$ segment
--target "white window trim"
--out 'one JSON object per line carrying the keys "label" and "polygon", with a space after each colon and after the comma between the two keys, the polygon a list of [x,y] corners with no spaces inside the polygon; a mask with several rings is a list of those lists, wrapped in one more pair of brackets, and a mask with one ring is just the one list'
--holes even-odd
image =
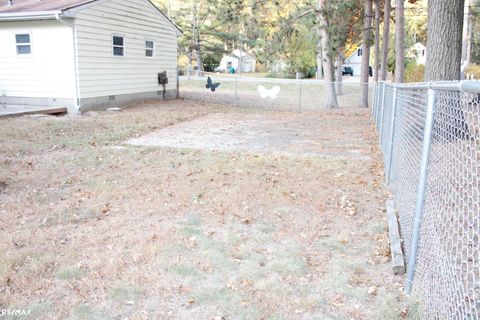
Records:
{"label": "white window trim", "polygon": [[[144,43],[145,49],[144,53],[145,57],[151,59],[151,58],[155,58],[156,52],[156,44],[155,40],[151,39],[145,39]],[[151,48],[147,48],[146,43],[147,41],[151,41],[153,43],[153,47]],[[147,49],[151,49],[152,51],[152,56],[148,56],[146,55],[146,51]]]}
{"label": "white window trim", "polygon": [[[111,53],[113,57],[125,57],[126,55],[126,39],[125,35],[119,34],[112,34],[111,37]],[[114,45],[113,42],[113,37],[122,37],[123,39],[123,46]],[[114,48],[116,47],[123,47],[123,55],[115,55],[114,52]]]}
{"label": "white window trim", "polygon": [[[33,55],[32,33],[33,32],[27,31],[20,31],[18,32],[14,32],[13,35],[14,43],[14,47],[15,53],[17,57],[29,57]],[[19,35],[25,35],[28,34],[29,36],[29,41],[28,45],[30,46],[30,53],[18,53],[17,46],[20,45],[27,45],[26,43],[24,44],[18,44],[16,40],[16,36]]]}

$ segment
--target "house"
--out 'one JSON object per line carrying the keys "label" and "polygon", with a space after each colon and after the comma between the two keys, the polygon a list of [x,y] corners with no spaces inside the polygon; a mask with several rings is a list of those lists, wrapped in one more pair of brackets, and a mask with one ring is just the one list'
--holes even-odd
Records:
{"label": "house", "polygon": [[361,62],[363,53],[363,49],[360,47],[356,49],[345,59],[344,63],[344,67],[345,66],[351,67],[355,76],[361,75]]}
{"label": "house", "polygon": [[[148,0],[10,0],[0,1],[0,104],[48,106],[64,106],[71,113],[82,113],[90,110],[116,106],[146,99],[165,98],[175,98],[177,91],[177,37],[182,33],[171,21]],[[167,71],[168,85],[159,85],[160,79],[159,73]]]}
{"label": "house", "polygon": [[411,47],[410,48],[407,53],[407,56],[415,60],[417,65],[425,65],[426,61],[426,46],[419,42],[417,42]]}
{"label": "house", "polygon": [[282,73],[288,71],[290,64],[287,62],[283,60],[275,60],[270,63],[268,63],[268,70],[272,73]]}
{"label": "house", "polygon": [[220,65],[217,69],[224,71],[229,71],[232,67],[237,73],[240,63],[242,67],[241,71],[246,73],[251,72],[255,72],[256,68],[256,59],[253,55],[243,51],[237,49],[230,54],[224,55],[221,60]]}

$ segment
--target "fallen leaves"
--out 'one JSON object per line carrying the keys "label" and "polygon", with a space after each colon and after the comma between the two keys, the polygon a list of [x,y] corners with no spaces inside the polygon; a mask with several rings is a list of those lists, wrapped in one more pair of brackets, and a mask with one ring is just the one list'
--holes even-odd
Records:
{"label": "fallen leaves", "polygon": [[344,306],[345,302],[345,297],[339,294],[336,294],[332,302],[331,302],[333,306],[340,307]]}
{"label": "fallen leaves", "polygon": [[105,203],[101,210],[101,212],[105,215],[109,215],[110,213],[110,203]]}
{"label": "fallen leaves", "polygon": [[244,218],[242,221],[243,224],[247,224],[247,225],[252,223],[252,220],[251,219],[247,217],[248,218]]}
{"label": "fallen leaves", "polygon": [[369,295],[376,296],[377,294],[378,287],[376,286],[370,286],[367,291]]}
{"label": "fallen leaves", "polygon": [[357,204],[351,200],[347,198],[347,196],[346,195],[342,195],[340,202],[338,206],[345,211],[348,215],[352,216],[356,214],[358,210]]}

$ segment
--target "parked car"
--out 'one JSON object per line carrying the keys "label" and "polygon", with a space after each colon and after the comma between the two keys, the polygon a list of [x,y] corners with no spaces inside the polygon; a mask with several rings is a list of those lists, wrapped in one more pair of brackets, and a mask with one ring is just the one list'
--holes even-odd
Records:
{"label": "parked car", "polygon": [[348,75],[353,76],[353,68],[348,66],[343,66],[342,71],[342,75],[345,75],[350,74]]}

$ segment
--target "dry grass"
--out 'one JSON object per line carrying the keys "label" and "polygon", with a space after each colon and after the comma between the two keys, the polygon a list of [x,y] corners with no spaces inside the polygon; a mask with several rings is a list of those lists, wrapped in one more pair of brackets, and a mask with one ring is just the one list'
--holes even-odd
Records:
{"label": "dry grass", "polygon": [[404,280],[390,274],[383,201],[387,195],[382,186],[381,168],[369,116],[363,112],[316,113],[306,116],[318,119],[309,130],[326,132],[320,147],[329,154],[352,148],[352,141],[363,140],[359,147],[372,156],[373,161],[364,158],[302,157],[258,153],[127,146],[122,142],[149,132],[216,112],[239,112],[235,110],[185,101],[145,104],[116,113],[95,113],[81,117],[0,119],[0,308],[30,308],[37,319],[213,319],[219,315],[229,319],[398,319],[404,317],[405,302],[399,284]]}

